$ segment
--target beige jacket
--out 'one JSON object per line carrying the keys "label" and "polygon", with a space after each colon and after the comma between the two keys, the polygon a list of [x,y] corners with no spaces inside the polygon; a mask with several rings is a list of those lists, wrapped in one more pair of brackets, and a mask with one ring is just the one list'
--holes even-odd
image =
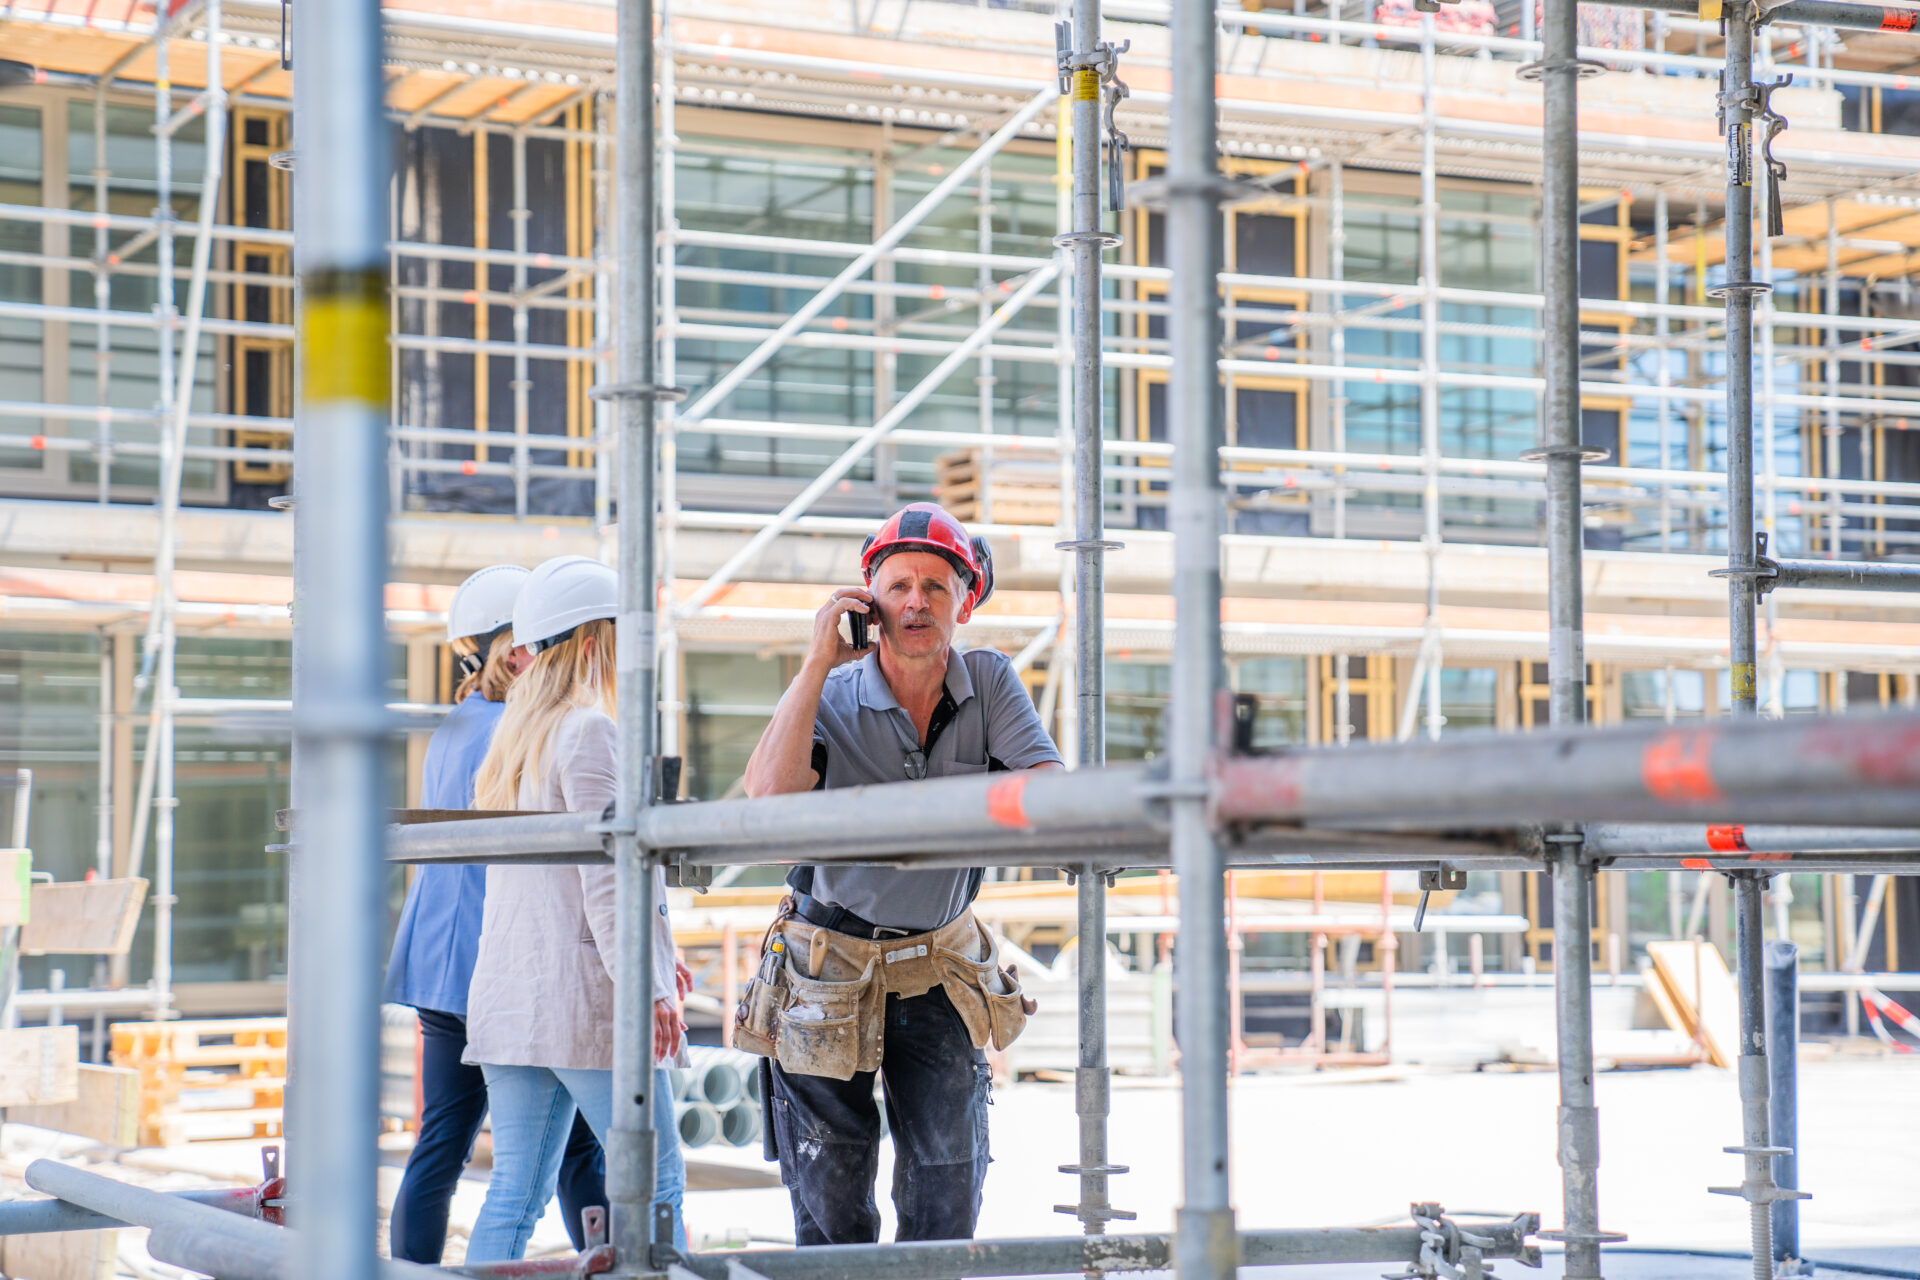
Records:
{"label": "beige jacket", "polygon": [[[469,996],[466,1062],[581,1069],[612,1068],[613,989],[611,970],[615,949],[615,871],[608,865],[489,866],[483,924]],[[517,801],[522,810],[601,813],[615,796],[619,747],[615,722],[595,707],[571,711],[557,726],[543,761],[544,777],[523,777]],[[654,999],[677,999],[674,946],[667,911],[663,871],[652,871],[658,912],[654,925]]]}

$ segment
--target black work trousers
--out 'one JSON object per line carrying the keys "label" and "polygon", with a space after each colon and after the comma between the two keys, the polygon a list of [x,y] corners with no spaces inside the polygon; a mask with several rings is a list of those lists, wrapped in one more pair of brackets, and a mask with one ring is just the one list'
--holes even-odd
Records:
{"label": "black work trousers", "polygon": [[[390,1225],[391,1257],[438,1267],[442,1260],[451,1200],[487,1110],[487,1092],[482,1068],[462,1062],[466,1041],[466,1020],[460,1015],[420,1008],[422,1110],[419,1131],[394,1203]],[[583,1117],[575,1115],[557,1188],[567,1229],[577,1251],[584,1244],[581,1209],[606,1205],[603,1151]]]}
{"label": "black work trousers", "polygon": [[[924,995],[907,999],[887,996],[881,1078],[894,1150],[893,1199],[898,1220],[897,1241],[969,1239],[975,1230],[989,1158],[987,1108],[990,1101],[990,1070],[943,989],[936,987]],[[863,1072],[846,1081],[787,1073],[774,1065],[772,1110],[782,1179],[792,1197],[797,1245],[872,1243],[879,1239],[880,1219],[874,1195],[881,1128],[874,1096],[875,1072]]]}

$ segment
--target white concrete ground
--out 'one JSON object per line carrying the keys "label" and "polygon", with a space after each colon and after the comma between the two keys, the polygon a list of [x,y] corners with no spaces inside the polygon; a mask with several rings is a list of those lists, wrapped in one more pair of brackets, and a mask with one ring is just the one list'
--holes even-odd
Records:
{"label": "white concrete ground", "polygon": [[[1556,1076],[1552,1073],[1411,1073],[1394,1080],[1347,1084],[1331,1071],[1319,1076],[1245,1077],[1234,1084],[1231,1117],[1234,1189],[1240,1221],[1247,1228],[1379,1224],[1400,1219],[1413,1200],[1435,1200],[1458,1210],[1540,1211],[1548,1226],[1559,1225],[1559,1170],[1555,1160]],[[1706,1190],[1741,1180],[1740,1161],[1720,1150],[1739,1141],[1738,1098],[1732,1072],[1696,1068],[1600,1076],[1602,1224],[1643,1245],[1740,1248],[1747,1242],[1745,1204]],[[1801,1096],[1802,1187],[1815,1195],[1802,1208],[1805,1250],[1815,1257],[1823,1247],[1920,1246],[1920,1060],[1846,1057],[1803,1065]],[[1075,1120],[1070,1086],[1027,1083],[996,1090],[991,1129],[996,1160],[987,1184],[980,1234],[1004,1236],[1062,1233],[1076,1225],[1051,1207],[1075,1198],[1076,1181],[1054,1169],[1074,1159]],[[1139,1213],[1136,1230],[1170,1230],[1180,1188],[1179,1093],[1174,1087],[1121,1082],[1114,1095],[1113,1156],[1134,1171],[1114,1179],[1112,1200]],[[776,1189],[691,1193],[686,1216],[697,1235],[791,1236],[786,1192]]]}
{"label": "white concrete ground", "polygon": [[[1486,1074],[1413,1071],[1249,1077],[1236,1081],[1232,1096],[1233,1174],[1240,1223],[1249,1228],[1379,1224],[1402,1220],[1411,1200],[1436,1200],[1458,1211],[1540,1211],[1549,1226],[1559,1225],[1559,1173],[1553,1153],[1557,1080],[1551,1072]],[[1802,1206],[1804,1251],[1814,1258],[1849,1255],[1920,1274],[1920,1058],[1839,1057],[1802,1063],[1802,1187],[1815,1196]],[[1739,1160],[1719,1150],[1738,1141],[1738,1104],[1732,1072],[1698,1068],[1600,1076],[1602,1225],[1629,1233],[1634,1245],[1738,1249],[1746,1244],[1745,1205],[1705,1189],[1739,1181]],[[1078,1225],[1051,1209],[1075,1195],[1075,1180],[1054,1170],[1075,1157],[1071,1087],[1025,1083],[997,1089],[991,1117],[995,1157],[979,1231],[988,1236],[1067,1234]],[[1140,1214],[1120,1230],[1168,1230],[1179,1198],[1179,1092],[1170,1084],[1122,1080],[1114,1093],[1113,1156],[1134,1171],[1114,1180],[1113,1202]],[[99,1171],[164,1189],[258,1180],[258,1141],[128,1153]],[[791,1240],[791,1217],[784,1189],[690,1192],[686,1215],[697,1242]],[[27,1194],[17,1174],[41,1154],[86,1161],[105,1155],[82,1141],[8,1124],[0,1148],[6,1195]],[[1667,1276],[1740,1277],[1744,1268],[1695,1260],[1622,1259],[1609,1280],[1663,1280]],[[484,1170],[473,1170],[456,1197],[448,1261],[456,1260],[484,1195]],[[125,1232],[121,1247],[122,1275],[177,1275],[146,1261],[140,1233]],[[700,1161],[764,1171],[756,1150],[707,1147],[691,1154]],[[558,1210],[550,1211],[534,1241],[534,1254],[566,1250]],[[1328,1272],[1327,1280],[1371,1280],[1378,1267]],[[389,1204],[401,1170],[382,1168],[381,1199]],[[879,1199],[892,1231],[883,1161]],[[1272,1280],[1323,1280],[1294,1271]],[[1532,1275],[1503,1264],[1502,1276]]]}

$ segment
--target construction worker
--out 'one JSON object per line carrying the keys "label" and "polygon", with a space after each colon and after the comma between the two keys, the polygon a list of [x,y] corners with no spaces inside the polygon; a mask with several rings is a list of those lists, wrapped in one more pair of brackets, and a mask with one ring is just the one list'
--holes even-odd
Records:
{"label": "construction worker", "polygon": [[[468,1242],[468,1262],[518,1260],[554,1192],[566,1135],[578,1113],[604,1142],[612,1117],[612,1053],[616,951],[615,872],[610,866],[489,865],[484,920],[469,994],[467,1059],[486,1075],[495,1161],[486,1199]],[[477,808],[602,813],[615,798],[621,746],[614,719],[617,588],[615,571],[585,556],[549,559],[532,571],[513,607],[513,640],[534,656],[514,686],[474,785]],[[676,1239],[684,1246],[681,1206],[685,1177],[668,1077],[659,1060],[686,1061],[679,1004],[688,978],[676,964],[662,871],[653,870],[658,913],[654,919],[653,1116],[659,1138],[654,1205],[672,1207]]]}
{"label": "construction worker", "polygon": [[[895,1153],[893,1194],[900,1241],[972,1237],[988,1162],[986,1042],[1004,1048],[1032,1010],[969,909],[983,876],[980,870],[902,870],[850,865],[796,867],[762,967],[778,991],[774,1000],[752,989],[736,1017],[735,1043],[768,1054],[773,1137],[801,1245],[875,1242],[881,1225],[873,1197],[880,1126],[874,1095],[875,1067],[882,1079]],[[863,588],[839,588],[818,612],[806,657],[748,763],[744,790],[755,796],[928,778],[1061,767],[1061,758],[1008,656],[992,649],[956,650],[954,634],[993,590],[989,548],[934,503],[915,503],[888,519],[862,550]],[[878,635],[861,651],[840,633],[843,616],[865,614]],[[849,1035],[822,1034],[841,1025],[858,1029]],[[855,809],[847,821],[871,823]]]}
{"label": "construction worker", "polygon": [[[384,1000],[416,1008],[420,1029],[421,1110],[418,1134],[391,1212],[391,1253],[394,1258],[436,1266],[442,1261],[451,1200],[487,1109],[486,1081],[479,1068],[464,1064],[469,983],[480,936],[486,878],[483,866],[428,865],[416,869],[402,911],[389,964]],[[465,809],[472,804],[474,777],[499,722],[510,685],[532,656],[514,645],[510,633],[513,604],[530,572],[521,566],[501,564],[481,569],[460,584],[448,609],[448,638],[462,672],[452,711],[430,738],[423,767],[421,804],[426,808]],[[606,1204],[602,1148],[584,1119],[573,1124],[559,1177],[559,1197],[576,1249],[583,1245],[581,1210]]]}

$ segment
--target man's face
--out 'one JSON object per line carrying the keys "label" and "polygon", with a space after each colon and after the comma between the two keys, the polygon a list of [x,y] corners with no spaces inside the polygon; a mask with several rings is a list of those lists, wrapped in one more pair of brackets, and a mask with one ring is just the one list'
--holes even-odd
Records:
{"label": "man's face", "polygon": [[881,623],[881,635],[889,647],[901,657],[929,657],[951,643],[958,626],[969,618],[966,584],[960,575],[944,557],[928,552],[898,552],[883,559],[869,585]]}

